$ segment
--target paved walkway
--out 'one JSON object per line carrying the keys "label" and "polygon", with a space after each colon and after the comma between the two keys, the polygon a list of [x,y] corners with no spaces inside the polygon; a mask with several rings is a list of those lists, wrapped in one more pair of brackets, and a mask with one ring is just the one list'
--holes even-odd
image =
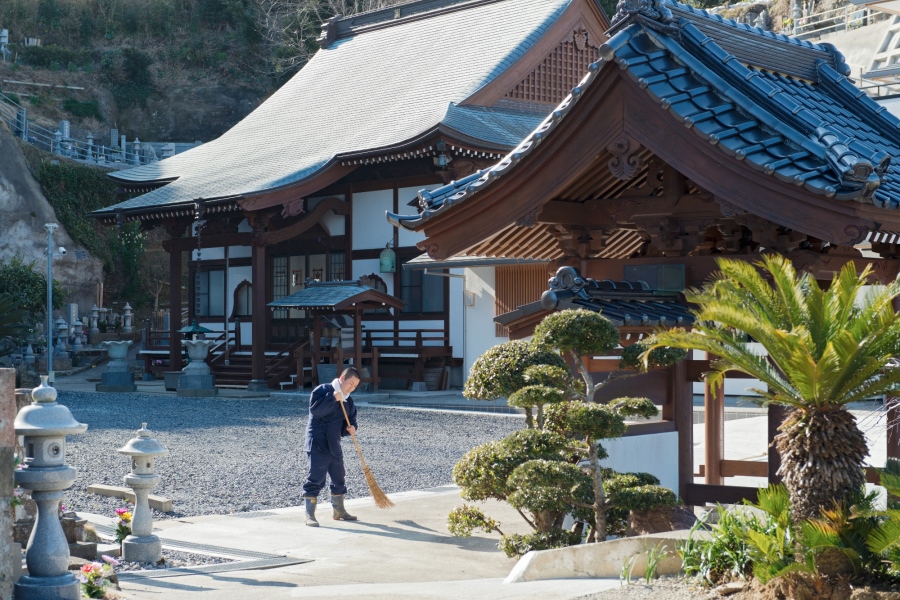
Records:
{"label": "paved walkway", "polygon": [[[322,526],[315,528],[305,526],[302,508],[296,507],[232,516],[207,516],[155,522],[155,532],[163,541],[174,540],[279,555],[306,561],[292,566],[208,574],[186,574],[161,578],[140,578],[124,575],[121,584],[123,596],[130,599],[176,599],[185,598],[259,600],[290,598],[352,598],[359,600],[399,598],[491,600],[496,599],[571,599],[620,586],[618,579],[572,579],[506,584],[502,582],[517,561],[505,557],[496,547],[497,535],[474,534],[471,538],[455,538],[446,529],[447,514],[462,502],[457,487],[449,486],[393,495],[394,509],[378,510],[368,498],[347,501],[347,508],[361,520],[352,523],[331,520],[329,504],[321,505],[316,513]],[[500,522],[504,532],[525,532],[529,529],[519,515],[506,504],[491,501],[485,510]],[[102,516],[84,515],[93,522],[110,522]]]}
{"label": "paved walkway", "polygon": [[[355,523],[332,521],[328,504],[319,507],[320,528],[306,528],[301,507],[231,515],[196,517],[155,522],[156,532],[164,542],[171,540],[274,555],[297,560],[298,564],[265,569],[203,573],[186,573],[161,577],[122,576],[122,596],[131,599],[258,599],[351,597],[358,600],[394,598],[492,600],[509,598],[572,599],[620,586],[618,579],[571,579],[509,584],[502,583],[517,561],[507,558],[497,549],[497,535],[476,534],[469,538],[455,538],[446,530],[447,513],[463,502],[456,487],[444,487],[393,495],[394,509],[378,510],[369,498],[348,500],[348,508],[361,519]],[[738,460],[766,460],[766,417],[755,417],[725,422],[726,458]],[[878,411],[859,411],[858,416],[873,450],[870,464],[882,466],[885,449],[883,420],[878,421]],[[390,403],[432,404],[433,408],[469,408],[459,392],[419,394],[408,396],[391,392]],[[485,512],[499,521],[504,533],[526,533],[530,530],[515,510],[505,503],[488,503]],[[62,390],[92,392],[101,370],[96,369],[57,379],[56,386]],[[694,428],[695,464],[703,458],[703,424]],[[137,382],[139,392],[168,395],[160,382]],[[728,483],[739,485],[766,484],[762,478],[729,478]],[[224,389],[221,396],[256,397],[269,395]],[[110,523],[107,517],[86,515],[93,523]],[[370,400],[380,403],[385,399],[370,396]]]}

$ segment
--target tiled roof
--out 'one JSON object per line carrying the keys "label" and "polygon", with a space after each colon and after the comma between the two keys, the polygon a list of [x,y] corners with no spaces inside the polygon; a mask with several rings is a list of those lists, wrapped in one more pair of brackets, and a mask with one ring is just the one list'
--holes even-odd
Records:
{"label": "tiled roof", "polygon": [[495,322],[505,325],[524,317],[543,311],[583,308],[599,312],[617,327],[684,327],[692,324],[695,318],[678,293],[650,290],[644,281],[623,281],[615,282],[608,280],[599,281],[581,277],[573,267],[562,267],[549,282],[549,289],[544,292],[540,301],[524,305],[511,312],[495,317]]}
{"label": "tiled roof", "polygon": [[116,173],[113,178],[126,184],[172,180],[170,184],[94,214],[147,209],[180,204],[200,199],[226,198],[283,187],[310,178],[345,155],[390,148],[412,142],[443,124],[471,138],[509,149],[540,122],[540,117],[456,106],[514,64],[553,24],[572,0],[473,0],[429,13],[416,14],[341,37],[317,53],[303,69],[252,113],[218,139],[160,162]]}
{"label": "tiled roof", "polygon": [[460,203],[508,172],[552,132],[601,72],[618,67],[678,122],[725,153],[781,181],[800,186],[812,193],[844,201],[852,200],[892,209],[900,204],[900,167],[890,167],[892,157],[900,157],[900,121],[856,88],[846,77],[847,68],[841,55],[830,45],[819,45],[768,32],[666,0],[642,0],[628,12],[618,14],[611,29],[612,36],[601,49],[601,60],[593,64],[581,83],[537,129],[499,163],[465,179],[419,195],[420,215],[387,215],[392,223],[412,230],[450,206]]}
{"label": "tiled roof", "polygon": [[341,281],[339,282],[311,282],[302,290],[269,303],[267,306],[274,308],[295,308],[299,309],[328,308],[339,309],[346,306],[362,302],[375,302],[382,301],[393,306],[403,303],[391,296],[378,291],[369,286],[361,284],[355,281]]}

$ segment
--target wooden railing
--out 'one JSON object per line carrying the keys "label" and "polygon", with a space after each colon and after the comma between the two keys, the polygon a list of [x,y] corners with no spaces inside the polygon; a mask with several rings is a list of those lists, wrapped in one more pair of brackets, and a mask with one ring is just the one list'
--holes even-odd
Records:
{"label": "wooden railing", "polygon": [[292,358],[297,350],[308,342],[302,342],[298,341],[291,344],[282,350],[274,357],[266,357],[266,364],[264,374],[264,378],[270,388],[273,388],[290,376],[292,368]]}
{"label": "wooden railing", "polygon": [[[307,384],[306,368],[310,368],[310,375],[308,379],[313,385],[327,382],[318,381],[317,365],[322,364],[326,358],[330,364],[338,365],[338,372],[342,367],[345,357],[354,356],[353,350],[339,347],[328,349],[321,349],[317,352],[311,352],[310,343],[306,341],[295,348],[293,354],[296,361],[296,373],[295,378],[299,390]],[[370,366],[368,375],[364,370],[360,369],[361,376],[360,383],[371,383],[374,390],[377,390],[380,379],[379,371],[380,349],[376,347],[360,353],[360,361],[367,361]],[[363,365],[357,365],[358,369]]]}

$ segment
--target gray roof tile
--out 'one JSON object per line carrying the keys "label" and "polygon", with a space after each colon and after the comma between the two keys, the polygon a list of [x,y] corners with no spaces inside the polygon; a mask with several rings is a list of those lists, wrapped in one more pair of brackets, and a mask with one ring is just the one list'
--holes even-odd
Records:
{"label": "gray roof tile", "polygon": [[[675,20],[654,22],[647,16],[613,25],[614,35],[600,52],[604,58],[593,67],[581,88],[585,88],[613,61],[672,116],[723,151],[784,182],[799,185],[812,192],[841,200],[856,200],[894,209],[900,202],[900,166],[889,167],[891,158],[900,158],[900,121],[859,91],[840,71],[846,68],[841,55],[832,47],[775,35],[666,0],[662,4],[674,14]],[[532,150],[536,142],[552,132],[559,120],[546,119],[534,134],[503,160],[463,187],[447,186],[431,191],[420,215],[389,215],[390,222],[412,228],[450,204],[457,204],[503,175]],[[581,94],[565,99],[556,112],[564,118]]]}
{"label": "gray roof tile", "polygon": [[125,184],[175,180],[151,192],[95,213],[138,210],[190,202],[198,198],[224,198],[277,188],[308,179],[343,155],[398,145],[414,139],[443,122],[469,136],[489,143],[513,146],[540,121],[529,115],[517,117],[510,112],[494,111],[489,114],[456,106],[516,62],[554,23],[572,0],[500,0],[491,3],[475,2],[465,8],[446,11],[341,38],[317,53],[303,69],[252,113],[219,138],[169,159],[114,174],[113,178]]}

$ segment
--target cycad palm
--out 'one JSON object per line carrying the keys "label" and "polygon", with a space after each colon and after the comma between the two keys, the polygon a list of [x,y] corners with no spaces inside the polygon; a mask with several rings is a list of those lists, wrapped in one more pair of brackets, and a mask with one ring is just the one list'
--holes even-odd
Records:
{"label": "cycad palm", "polygon": [[[842,408],[847,404],[900,388],[900,369],[884,369],[900,344],[900,322],[891,301],[900,294],[900,285],[896,281],[859,298],[871,272],[869,266],[859,275],[853,263],[847,263],[833,279],[829,288],[824,292],[810,274],[798,274],[790,261],[779,255],[767,255],[756,266],[744,261],[719,259],[720,274],[700,290],[689,291],[686,298],[697,305],[697,321],[692,330],[675,329],[655,334],[651,345],[703,350],[718,358],[707,380],[720,386],[727,370],[740,371],[768,385],[768,390],[755,390],[769,402],[793,408],[774,441],[783,461],[779,471],[790,494],[794,518],[813,518],[836,500],[850,500],[864,485],[862,462],[867,453],[866,441],[852,414]],[[755,353],[746,345],[746,333],[766,349],[766,355]]]}

